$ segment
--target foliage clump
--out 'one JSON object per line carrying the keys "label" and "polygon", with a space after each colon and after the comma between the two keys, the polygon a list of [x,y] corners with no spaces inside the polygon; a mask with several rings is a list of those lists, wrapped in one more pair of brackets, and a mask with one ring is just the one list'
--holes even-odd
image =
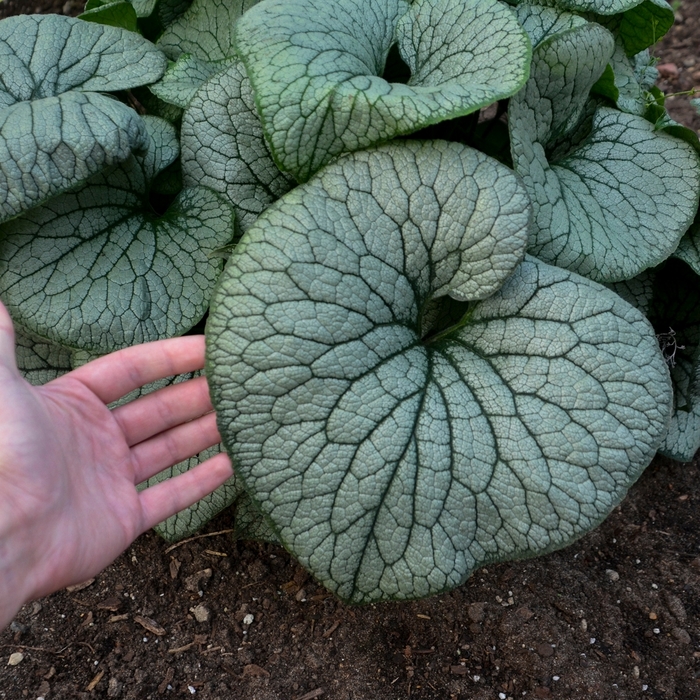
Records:
{"label": "foliage clump", "polygon": [[[665,0],[200,0],[89,0],[81,19],[19,17],[0,23],[5,81],[0,96],[0,295],[20,327],[20,363],[32,381],[43,381],[93,356],[132,344],[198,330],[207,314],[207,373],[223,439],[237,475],[209,498],[158,527],[171,540],[187,535],[229,504],[235,506],[240,533],[280,541],[327,587],[350,602],[416,598],[453,588],[483,563],[539,554],[567,545],[603,520],[658,451],[687,462],[700,445],[699,225],[700,169],[698,137],[668,117],[648,49],[671,27],[674,14]],[[196,456],[173,471],[196,465]]]}

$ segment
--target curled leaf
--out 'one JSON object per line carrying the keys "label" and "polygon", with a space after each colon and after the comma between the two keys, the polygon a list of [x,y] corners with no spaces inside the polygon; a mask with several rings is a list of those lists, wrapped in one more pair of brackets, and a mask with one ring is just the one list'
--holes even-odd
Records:
{"label": "curled leaf", "polygon": [[[495,0],[418,0],[410,5],[404,0],[342,0],[332,3],[321,0],[300,0],[292,4],[282,0],[269,0],[253,7],[235,23],[236,44],[254,88],[257,105],[272,153],[280,168],[303,182],[335,156],[407,134],[443,120],[468,114],[517,91],[527,78],[530,53],[529,42],[511,10]],[[411,74],[407,84],[387,82],[382,76],[391,47],[395,42]]]}

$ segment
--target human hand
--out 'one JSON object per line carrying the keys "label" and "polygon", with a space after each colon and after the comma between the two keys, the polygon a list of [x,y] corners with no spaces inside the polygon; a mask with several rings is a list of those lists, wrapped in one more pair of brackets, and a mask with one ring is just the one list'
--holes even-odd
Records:
{"label": "human hand", "polygon": [[232,475],[230,459],[221,453],[185,473],[138,492],[135,485],[220,441],[205,377],[166,387],[110,411],[106,406],[136,388],[161,378],[201,369],[204,362],[204,337],[188,336],[131,347],[97,359],[40,387],[32,386],[23,379],[16,367],[12,321],[0,302],[0,630],[5,626],[24,602],[94,576],[116,558],[140,534],[213,491]]}

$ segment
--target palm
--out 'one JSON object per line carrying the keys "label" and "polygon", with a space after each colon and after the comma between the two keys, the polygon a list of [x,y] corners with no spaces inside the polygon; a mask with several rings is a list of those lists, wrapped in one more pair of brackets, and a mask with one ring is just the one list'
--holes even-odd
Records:
{"label": "palm", "polygon": [[94,575],[112,561],[140,533],[210,492],[230,476],[230,462],[222,454],[192,471],[139,493],[134,486],[165,468],[208,447],[219,440],[204,378],[177,384],[110,411],[106,404],[155,379],[200,368],[203,361],[203,338],[190,337],[135,347],[103,358],[40,387],[32,387],[21,378],[14,365],[13,335],[9,318],[0,303],[0,480],[0,508],[14,523],[22,523],[38,568],[42,572],[33,594],[40,595]]}

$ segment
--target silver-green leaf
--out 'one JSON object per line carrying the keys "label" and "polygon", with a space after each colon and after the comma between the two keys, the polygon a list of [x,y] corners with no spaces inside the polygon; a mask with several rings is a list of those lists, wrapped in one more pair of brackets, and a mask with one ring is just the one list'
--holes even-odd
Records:
{"label": "silver-green leaf", "polygon": [[[273,523],[282,541],[317,578],[343,598],[356,602],[425,596],[459,585],[475,567],[490,561],[535,555],[567,544],[603,520],[652,458],[666,430],[671,400],[670,379],[649,324],[639,312],[597,283],[532,259],[522,263],[496,291],[520,257],[528,223],[528,204],[518,180],[504,167],[467,148],[441,142],[409,142],[345,156],[271,206],[246,233],[226,268],[214,299],[208,327],[207,371],[223,439],[247,488]],[[424,317],[428,305],[444,294],[477,302],[461,303],[442,296],[448,314],[425,334]]]}
{"label": "silver-green leaf", "polygon": [[700,192],[700,173],[698,157],[690,144],[658,130],[642,117],[589,103],[588,92],[602,74],[615,46],[611,35],[599,25],[591,23],[546,40],[535,50],[531,77],[524,89],[510,101],[509,122],[514,168],[523,178],[532,199],[535,216],[529,251],[543,260],[603,282],[626,280],[670,256],[692,221]]}
{"label": "silver-green leaf", "polygon": [[530,2],[523,2],[516,7],[515,14],[529,38],[534,49],[541,43],[557,34],[567,31],[578,26],[582,26],[588,22],[582,17],[555,6],[534,4]]}
{"label": "silver-green leaf", "polygon": [[15,330],[16,359],[18,368],[23,377],[32,385],[42,385],[72,370],[72,350],[42,338],[16,325]]}
{"label": "silver-green leaf", "polygon": [[205,61],[214,62],[235,57],[233,37],[234,26],[239,17],[260,0],[194,0],[188,10],[166,28],[159,38],[157,44],[172,60],[178,59],[182,54],[187,53]]}
{"label": "silver-green leaf", "polygon": [[[235,43],[254,88],[257,105],[272,153],[281,169],[292,174],[299,181],[306,181],[315,171],[341,153],[354,151],[447,119],[465,115],[516,92],[527,78],[530,53],[529,41],[510,8],[494,0],[418,0],[410,5],[404,0],[340,0],[331,4],[322,0],[300,0],[292,4],[283,0],[267,0],[248,11],[235,25]],[[412,75],[407,84],[387,82],[382,76],[389,51],[395,42]]]}
{"label": "silver-green leaf", "polygon": [[142,157],[131,156],[127,161],[90,179],[83,188],[59,196],[0,227],[0,295],[19,323],[38,334],[59,343],[100,353],[137,343],[183,334],[204,316],[222,261],[210,255],[231,240],[233,233],[233,211],[214,191],[201,187],[186,188],[162,217],[155,216],[147,202],[149,184],[158,171],[177,157],[177,138],[173,126],[151,116],[147,121],[151,134],[149,151]]}
{"label": "silver-green leaf", "polygon": [[25,16],[13,17],[0,22],[0,175],[0,222],[8,220],[83,182],[106,167],[125,160],[132,152],[146,147],[147,135],[140,117],[128,107],[95,91],[122,90],[157,80],[165,70],[165,57],[152,44],[131,32],[89,23],[66,17],[48,15],[43,17]]}
{"label": "silver-green leaf", "polygon": [[37,100],[19,102],[0,110],[0,223],[16,216],[83,182],[106,167],[121,162],[130,156],[133,151],[145,148],[149,140],[144,123],[137,113],[125,105],[109,97],[95,93],[70,92]]}
{"label": "silver-green leaf", "polygon": [[241,229],[245,231],[269,205],[294,186],[294,181],[279,170],[271,156],[263,135],[262,126],[257,116],[252,89],[241,64],[237,63],[205,84],[191,101],[183,117],[181,132],[183,177],[185,185],[203,185],[223,194],[235,208]]}
{"label": "silver-green leaf", "polygon": [[58,95],[72,90],[89,91],[114,91],[127,89],[159,80],[166,67],[166,58],[155,46],[137,34],[113,27],[84,22],[78,19],[57,15],[22,15],[3,20],[0,24],[0,106],[8,106],[17,102]]}
{"label": "silver-green leaf", "polygon": [[168,67],[161,81],[149,87],[150,91],[159,98],[182,109],[186,109],[192,99],[201,86],[214,75],[226,67],[219,62],[213,63],[198,58],[190,54],[181,54],[175,63]]}

